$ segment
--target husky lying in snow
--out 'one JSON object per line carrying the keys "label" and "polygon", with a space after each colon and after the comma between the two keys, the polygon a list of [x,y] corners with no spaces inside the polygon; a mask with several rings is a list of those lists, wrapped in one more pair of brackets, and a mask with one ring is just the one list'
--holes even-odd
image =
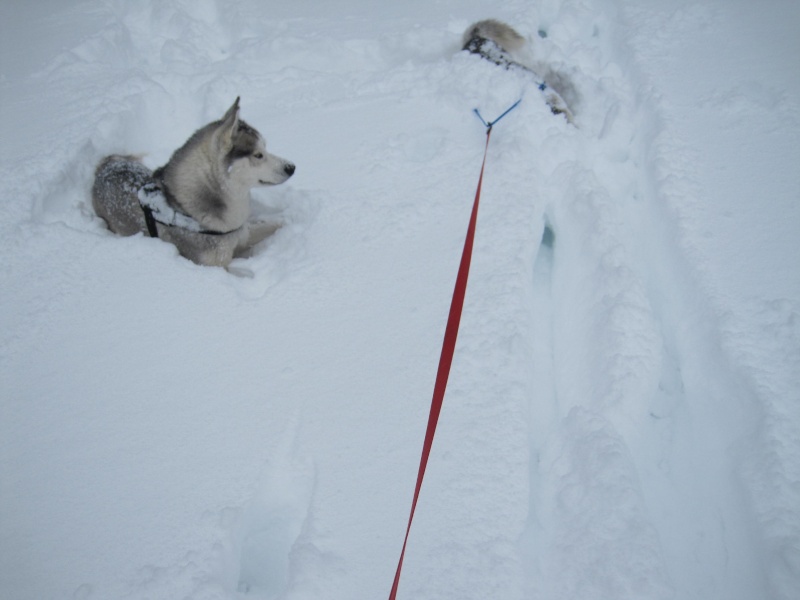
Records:
{"label": "husky lying in snow", "polygon": [[543,76],[539,75],[536,70],[513,59],[510,54],[520,50],[525,46],[526,40],[510,26],[497,20],[490,19],[477,22],[467,28],[462,37],[462,50],[470,52],[507,69],[517,69],[533,74],[545,96],[546,101],[554,114],[563,114],[569,122],[573,124],[573,114],[561,94],[575,96],[572,85],[562,77],[548,68]]}
{"label": "husky lying in snow", "polygon": [[220,120],[213,122],[195,132],[186,143],[173,154],[167,164],[152,173],[137,157],[116,155],[106,157],[98,165],[92,190],[92,203],[95,211],[107,224],[110,230],[120,235],[129,236],[140,232],[172,242],[183,256],[201,265],[227,266],[235,256],[241,255],[275,231],[275,224],[251,220],[250,189],[258,186],[275,185],[285,182],[295,171],[294,164],[266,152],[265,141],[257,131],[239,118],[239,97]]}

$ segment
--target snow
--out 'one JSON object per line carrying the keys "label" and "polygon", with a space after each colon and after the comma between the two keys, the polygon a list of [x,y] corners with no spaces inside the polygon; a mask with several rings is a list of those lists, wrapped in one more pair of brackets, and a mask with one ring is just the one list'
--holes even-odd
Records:
{"label": "snow", "polygon": [[[405,531],[445,322],[484,147],[484,129],[472,109],[490,119],[523,98],[492,132],[468,292],[453,368],[408,546],[399,599],[793,599],[800,596],[800,161],[800,3],[780,0],[764,5],[738,0],[541,0],[376,3],[359,0],[273,2],[84,0],[1,5],[0,253],[0,597],[12,599],[342,599],[388,597]],[[238,95],[244,119],[267,135],[268,147],[299,166],[288,184],[255,192],[258,211],[285,224],[249,258],[234,261],[236,274],[187,262],[161,240],[113,237],[92,213],[89,197],[94,165],[111,152],[141,153],[149,167],[159,166],[199,127],[219,117]],[[550,112],[534,82],[457,51],[463,29],[482,17],[504,19],[530,40],[532,58],[561,70],[576,87],[575,128]]]}

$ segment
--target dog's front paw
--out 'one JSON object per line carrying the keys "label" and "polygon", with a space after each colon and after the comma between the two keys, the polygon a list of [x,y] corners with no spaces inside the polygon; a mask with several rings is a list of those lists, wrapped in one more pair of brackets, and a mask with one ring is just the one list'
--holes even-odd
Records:
{"label": "dog's front paw", "polygon": [[247,268],[240,265],[229,265],[225,268],[229,273],[237,277],[251,279],[255,278],[255,274],[253,270]]}
{"label": "dog's front paw", "polygon": [[258,243],[267,237],[273,234],[285,224],[284,220],[280,219],[258,219],[260,220],[248,221],[248,245],[252,246]]}
{"label": "dog's front paw", "polygon": [[569,123],[574,125],[574,118],[572,113],[560,95],[551,91],[546,95],[546,101],[553,114],[560,115],[558,114],[563,114]]}

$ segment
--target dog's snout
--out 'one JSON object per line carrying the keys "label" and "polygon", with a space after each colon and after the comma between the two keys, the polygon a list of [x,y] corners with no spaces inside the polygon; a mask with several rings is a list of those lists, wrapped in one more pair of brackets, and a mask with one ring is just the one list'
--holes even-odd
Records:
{"label": "dog's snout", "polygon": [[289,176],[292,176],[294,173],[296,168],[294,164],[290,163],[287,163],[284,168],[285,173]]}

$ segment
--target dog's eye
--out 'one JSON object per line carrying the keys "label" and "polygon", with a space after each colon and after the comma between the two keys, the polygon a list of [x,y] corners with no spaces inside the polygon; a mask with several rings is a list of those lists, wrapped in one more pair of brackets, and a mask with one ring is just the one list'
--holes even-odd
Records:
{"label": "dog's eye", "polygon": [[254,157],[255,158],[260,160],[264,158],[264,154],[260,152],[258,152],[253,155]]}

